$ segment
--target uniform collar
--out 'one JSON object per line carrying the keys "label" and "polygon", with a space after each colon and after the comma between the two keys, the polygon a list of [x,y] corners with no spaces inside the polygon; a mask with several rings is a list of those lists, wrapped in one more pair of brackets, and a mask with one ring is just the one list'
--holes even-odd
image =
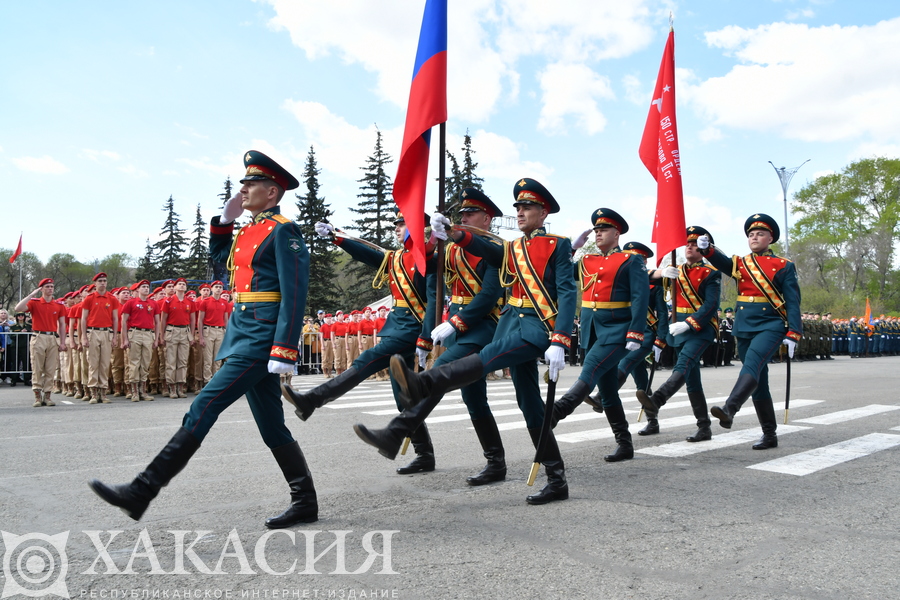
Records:
{"label": "uniform collar", "polygon": [[775,256],[774,252],[773,252],[769,249],[767,249],[767,250],[760,253],[752,253],[754,257],[755,256]]}
{"label": "uniform collar", "polygon": [[539,236],[546,235],[546,231],[544,227],[539,227],[524,236],[527,239],[532,239]]}
{"label": "uniform collar", "polygon": [[616,245],[607,252],[605,253],[601,250],[598,247],[598,255],[601,256],[607,257],[612,255],[613,254],[621,251],[619,246],[617,245]]}
{"label": "uniform collar", "polygon": [[704,266],[704,262],[702,260],[695,263],[687,263],[686,265],[688,269]]}
{"label": "uniform collar", "polygon": [[253,218],[253,224],[257,224],[263,221],[263,220],[271,218],[273,215],[280,214],[280,207],[277,205],[274,207],[261,212],[254,217]]}

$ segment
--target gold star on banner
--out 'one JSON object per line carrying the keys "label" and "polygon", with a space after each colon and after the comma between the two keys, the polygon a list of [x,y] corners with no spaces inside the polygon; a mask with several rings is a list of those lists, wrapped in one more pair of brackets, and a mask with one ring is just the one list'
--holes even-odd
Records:
{"label": "gold star on banner", "polygon": [[527,183],[524,178],[517,184],[521,187],[523,187],[527,185]]}

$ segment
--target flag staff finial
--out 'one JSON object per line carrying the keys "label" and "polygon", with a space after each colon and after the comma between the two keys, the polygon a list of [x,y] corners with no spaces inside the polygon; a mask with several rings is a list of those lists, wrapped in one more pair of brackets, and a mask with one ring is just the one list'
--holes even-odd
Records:
{"label": "flag staff finial", "polygon": [[674,25],[673,27],[674,19],[673,11],[670,10],[669,19],[670,31],[674,31]]}

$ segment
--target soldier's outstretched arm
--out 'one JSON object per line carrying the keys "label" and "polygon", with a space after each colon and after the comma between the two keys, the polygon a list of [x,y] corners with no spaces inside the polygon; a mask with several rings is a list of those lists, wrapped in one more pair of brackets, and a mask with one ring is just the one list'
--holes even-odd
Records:
{"label": "soldier's outstretched arm", "polygon": [[298,357],[298,348],[303,325],[303,318],[306,305],[309,275],[309,254],[298,226],[293,223],[279,224],[274,233],[276,264],[280,290],[282,298],[277,319],[274,338],[269,359],[273,361],[292,363],[296,362]]}

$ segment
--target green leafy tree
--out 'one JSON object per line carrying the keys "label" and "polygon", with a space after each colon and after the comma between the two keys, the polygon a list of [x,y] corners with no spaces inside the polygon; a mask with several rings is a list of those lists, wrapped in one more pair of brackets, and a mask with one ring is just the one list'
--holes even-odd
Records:
{"label": "green leafy tree", "polygon": [[198,203],[196,211],[195,223],[192,232],[193,236],[190,243],[188,255],[186,259],[183,274],[186,278],[203,280],[208,279],[210,272],[209,264],[210,260],[209,255],[207,226],[202,216],[200,209],[200,204]]}
{"label": "green leafy tree", "polygon": [[74,290],[89,282],[95,273],[91,267],[77,260],[72,254],[64,253],[58,253],[51,256],[44,268],[45,276],[54,279],[57,295]]}
{"label": "green leafy tree", "polygon": [[174,200],[171,195],[162,209],[167,215],[162,229],[160,233],[161,239],[152,246],[155,252],[158,274],[162,278],[168,278],[180,276],[184,265],[184,255],[187,244],[184,230],[180,228],[180,218],[174,208]]}
{"label": "green leafy tree", "polygon": [[321,171],[318,167],[314,148],[311,144],[303,174],[306,194],[296,194],[298,213],[297,221],[310,254],[310,271],[307,300],[307,312],[311,314],[320,309],[333,312],[339,308],[337,301],[338,297],[335,283],[338,250],[330,240],[319,237],[315,232],[315,222],[327,222],[329,217],[333,214],[324,198],[319,195],[320,185],[317,179]]}
{"label": "green leafy tree", "polygon": [[101,271],[107,274],[108,283],[109,289],[129,285],[134,282],[135,266],[135,259],[129,255],[124,253],[115,253],[105,257],[97,263],[96,268],[97,273]]}

